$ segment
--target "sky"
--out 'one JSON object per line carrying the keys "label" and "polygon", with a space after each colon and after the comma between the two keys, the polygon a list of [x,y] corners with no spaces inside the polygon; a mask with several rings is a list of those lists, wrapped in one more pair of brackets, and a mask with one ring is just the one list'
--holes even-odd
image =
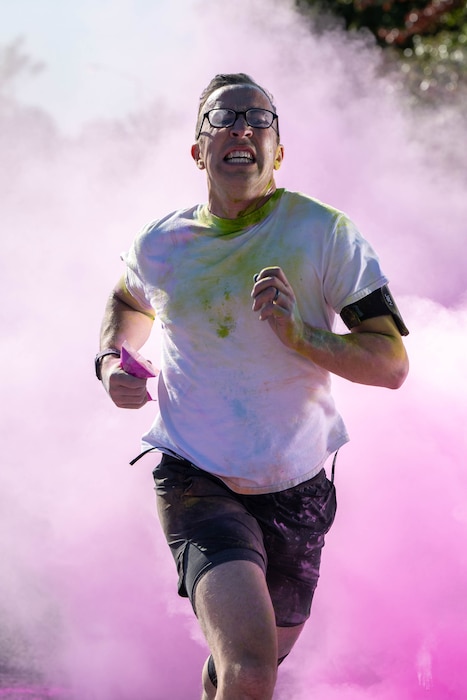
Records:
{"label": "sky", "polygon": [[[346,211],[377,250],[410,333],[406,341],[412,367],[405,385],[396,392],[333,380],[336,399],[352,439],[340,453],[337,466],[338,514],[323,555],[322,573],[310,620],[293,653],[281,667],[275,700],[368,700],[464,700],[467,695],[464,667],[467,642],[466,369],[467,314],[465,236],[465,122],[460,109],[413,110],[393,79],[380,77],[381,54],[367,35],[350,37],[334,25],[320,34],[284,0],[240,0],[228,7],[213,0],[153,3],[127,0],[67,2],[3,1],[0,46],[22,37],[22,50],[45,69],[7,87],[0,106],[1,271],[7,300],[2,306],[2,439],[4,467],[0,473],[0,697],[14,697],[12,677],[43,683],[43,697],[71,697],[83,700],[198,700],[200,670],[207,652],[188,604],[176,596],[176,571],[158,526],[151,480],[152,460],[128,466],[139,450],[139,438],[152,420],[155,403],[133,413],[115,408],[92,373],[104,301],[122,270],[120,256],[142,225],[174,209],[205,200],[205,182],[190,157],[198,95],[216,72],[247,71],[273,92],[280,117],[286,159],[277,176],[278,185],[305,192]],[[157,365],[159,342],[157,330],[143,351]]]}
{"label": "sky", "polygon": [[[165,94],[171,82],[167,67],[177,54],[177,46],[190,40],[189,26],[176,21],[173,7],[166,1],[153,3],[146,0],[113,1],[107,0],[58,3],[54,0],[19,0],[13,3],[3,0],[2,21],[0,25],[0,41],[4,45],[18,39],[22,41],[25,49],[43,69],[34,80],[25,80],[18,88],[18,95],[33,104],[43,106],[56,117],[65,132],[76,133],[84,121],[102,117],[123,116],[150,103],[156,94]],[[182,14],[190,15],[193,10],[189,0],[181,0],[177,6]]]}

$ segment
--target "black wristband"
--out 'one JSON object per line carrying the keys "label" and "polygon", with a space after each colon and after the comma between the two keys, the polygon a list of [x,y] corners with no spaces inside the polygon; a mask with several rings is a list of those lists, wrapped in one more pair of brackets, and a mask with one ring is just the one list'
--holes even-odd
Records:
{"label": "black wristband", "polygon": [[98,353],[95,357],[95,373],[98,380],[102,381],[101,370],[101,364],[102,360],[105,356],[112,355],[120,358],[121,354],[119,350],[115,349],[107,349]]}

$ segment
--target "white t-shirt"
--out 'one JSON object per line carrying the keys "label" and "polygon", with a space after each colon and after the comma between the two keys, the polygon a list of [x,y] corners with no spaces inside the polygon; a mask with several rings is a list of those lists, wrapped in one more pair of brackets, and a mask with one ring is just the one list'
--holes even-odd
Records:
{"label": "white t-shirt", "polygon": [[373,250],[343,213],[304,195],[280,189],[260,210],[234,220],[215,218],[205,205],[178,211],[148,226],[139,234],[125,258],[127,265],[126,283],[132,295],[146,305],[149,301],[162,325],[162,355],[158,394],[160,412],[143,439],[143,450],[152,447],[177,454],[222,479],[233,491],[248,494],[281,491],[315,476],[329,456],[349,439],[331,395],[329,373],[282,344],[267,322],[262,322],[252,310],[251,292],[254,274],[269,266],[281,266],[293,289],[303,320],[313,326],[332,331],[335,315],[345,306],[360,299],[387,283]]}

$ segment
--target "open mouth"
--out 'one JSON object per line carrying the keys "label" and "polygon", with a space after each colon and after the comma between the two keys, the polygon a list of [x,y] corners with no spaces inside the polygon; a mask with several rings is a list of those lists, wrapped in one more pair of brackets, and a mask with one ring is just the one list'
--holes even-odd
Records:
{"label": "open mouth", "polygon": [[255,159],[251,152],[244,150],[234,150],[227,154],[224,159],[226,162],[234,164],[247,164],[254,163]]}

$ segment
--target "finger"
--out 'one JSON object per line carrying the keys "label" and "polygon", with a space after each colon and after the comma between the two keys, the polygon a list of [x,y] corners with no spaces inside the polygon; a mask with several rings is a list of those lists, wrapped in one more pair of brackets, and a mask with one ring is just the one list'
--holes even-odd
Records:
{"label": "finger", "polygon": [[288,281],[281,268],[264,268],[261,272],[254,275],[254,284],[250,295],[254,298],[269,287],[273,289],[272,294],[275,295],[277,289],[282,293],[287,293],[290,288]]}
{"label": "finger", "polygon": [[267,266],[269,267],[262,268],[260,272],[255,275],[255,278],[260,279],[267,277],[276,277],[284,282],[288,281],[281,267],[277,266]]}
{"label": "finger", "polygon": [[123,408],[139,408],[146,404],[149,399],[149,395],[145,387],[144,391],[140,392],[114,391],[110,392],[111,397],[116,405]]}
{"label": "finger", "polygon": [[269,286],[263,290],[257,293],[254,297],[252,308],[253,311],[257,311],[261,310],[267,306],[272,306],[276,304],[280,298],[281,294],[280,290],[277,287]]}
{"label": "finger", "polygon": [[136,402],[132,401],[128,401],[120,399],[115,399],[112,397],[115,404],[118,408],[122,408],[126,409],[135,410],[140,408],[144,406],[149,400],[147,395],[143,400]]}
{"label": "finger", "polygon": [[258,309],[260,320],[263,320],[274,317],[278,319],[282,318],[283,319],[290,317],[290,309],[287,300],[283,294],[279,293],[276,300],[266,303]]}
{"label": "finger", "polygon": [[254,299],[267,290],[271,296],[271,301],[276,294],[277,290],[284,293],[286,288],[284,284],[279,281],[278,278],[272,277],[264,277],[266,278],[259,279],[254,285],[251,292],[251,295]]}
{"label": "finger", "polygon": [[286,286],[277,278],[266,277],[256,283],[251,294],[254,300],[252,308],[255,312],[263,308],[268,304],[277,305],[280,298],[282,305],[286,306],[288,299],[292,299],[290,286]]}
{"label": "finger", "polygon": [[146,379],[136,377],[127,373],[120,369],[112,374],[109,379],[109,387],[108,391],[116,405],[120,407],[139,407],[145,404],[147,399]]}
{"label": "finger", "polygon": [[110,381],[114,382],[116,386],[117,385],[124,387],[133,388],[145,386],[146,378],[135,376],[137,375],[127,372],[120,367],[111,373],[110,377]]}
{"label": "finger", "polygon": [[264,280],[269,280],[275,284],[277,282],[281,283],[284,285],[288,285],[288,280],[281,267],[277,266],[269,266],[271,267],[262,268],[260,272],[255,274],[253,278],[255,283]]}

